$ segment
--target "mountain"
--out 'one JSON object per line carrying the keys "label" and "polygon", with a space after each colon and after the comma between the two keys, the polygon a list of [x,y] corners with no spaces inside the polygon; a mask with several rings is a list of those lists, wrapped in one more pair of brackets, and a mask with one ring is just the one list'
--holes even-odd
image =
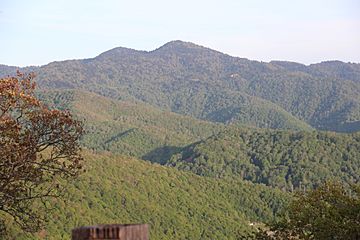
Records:
{"label": "mountain", "polygon": [[14,66],[9,66],[1,64],[0,65],[0,77],[13,76],[15,76],[17,70],[21,70],[23,72],[35,72],[40,68],[35,66],[24,67],[22,68]]}
{"label": "mountain", "polygon": [[[72,227],[114,222],[123,223],[148,223],[150,227],[150,239],[233,239],[249,238],[257,230],[249,223],[272,220],[290,198],[290,196],[275,189],[243,181],[207,178],[198,176],[193,174],[131,158],[106,154],[93,154],[89,152],[84,152],[86,172],[75,182],[67,186],[66,200],[57,199],[51,202],[52,211],[48,213],[49,221],[45,230],[39,234],[50,240],[69,239]],[[30,236],[20,232],[12,226],[12,236],[17,240],[29,239]]]}
{"label": "mountain", "polygon": [[339,180],[346,184],[350,184],[360,181],[360,133],[344,134],[329,132],[300,132],[265,130],[233,129],[215,135],[205,140],[189,145],[173,156],[167,165],[183,170],[191,171],[199,175],[220,178],[236,178],[243,179],[290,191],[295,189],[312,188],[317,186],[326,180],[333,179]]}
{"label": "mountain", "polygon": [[39,85],[44,89],[75,89],[91,91],[110,98],[123,100],[134,99],[145,102],[162,109],[192,116],[200,119],[229,124],[243,124],[266,128],[297,129],[310,129],[309,125],[315,129],[345,132],[360,131],[360,64],[332,61],[306,66],[298,63],[274,61],[269,63],[260,62],[234,57],[191,43],[179,41],[172,41],[153,51],[147,52],[124,48],[116,48],[89,59],[54,62],[36,69]]}
{"label": "mountain", "polygon": [[[85,171],[76,181],[66,186],[67,194],[66,201],[59,199],[48,202],[53,211],[48,212],[38,205],[38,211],[46,211],[50,218],[45,229],[37,238],[58,239],[68,239],[70,230],[76,226],[115,222],[120,223],[146,222],[151,225],[151,239],[250,239],[256,230],[253,225],[258,226],[275,219],[292,197],[292,192],[316,187],[327,179],[336,179],[348,185],[360,181],[360,104],[360,65],[335,61],[324,62],[307,66],[295,62],[274,61],[267,63],[233,57],[189,42],[173,41],[153,51],[147,52],[124,48],[116,48],[89,59],[54,62],[44,66],[22,68],[21,71],[34,71],[38,74],[39,98],[50,107],[70,110],[77,119],[83,120],[86,132],[81,141],[84,147]],[[14,75],[18,67],[0,65],[0,75]],[[15,239],[34,239],[10,225]],[[339,133],[320,130],[327,130],[351,133]]]}

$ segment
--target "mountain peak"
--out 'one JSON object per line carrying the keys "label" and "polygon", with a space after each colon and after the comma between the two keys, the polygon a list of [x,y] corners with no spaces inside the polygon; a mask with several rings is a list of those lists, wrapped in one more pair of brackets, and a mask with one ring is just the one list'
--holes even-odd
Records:
{"label": "mountain peak", "polygon": [[106,58],[114,59],[118,58],[120,56],[126,56],[133,55],[145,52],[146,51],[141,51],[129,48],[121,47],[117,47],[102,53],[95,58],[99,58],[97,59]]}
{"label": "mountain peak", "polygon": [[201,46],[193,43],[192,42],[188,42],[179,40],[174,40],[172,41],[171,41],[167,43],[160,47],[160,48],[173,47],[178,47],[195,48],[205,48]]}
{"label": "mountain peak", "polygon": [[204,47],[193,43],[191,42],[187,42],[179,40],[173,40],[154,50],[153,52],[169,52],[188,51],[192,51],[198,49],[208,49]]}

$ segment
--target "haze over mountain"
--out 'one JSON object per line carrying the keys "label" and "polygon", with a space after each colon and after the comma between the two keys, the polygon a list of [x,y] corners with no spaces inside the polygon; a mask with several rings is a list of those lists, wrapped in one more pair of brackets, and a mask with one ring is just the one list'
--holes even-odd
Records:
{"label": "haze over mountain", "polygon": [[[53,62],[45,66],[23,69],[26,71],[33,70],[37,72],[39,85],[44,89],[80,89],[94,92],[109,97],[117,99],[136,99],[160,108],[206,120],[217,122],[249,125],[265,128],[300,129],[312,129],[308,126],[318,129],[345,132],[360,131],[360,64],[331,61],[307,66],[298,63],[273,61],[269,63],[251,61],[247,59],[234,57],[192,43],[179,41],[172,41],[153,51],[149,52],[123,48],[116,48],[103,53],[93,59],[75,60]],[[1,75],[12,74],[16,68],[1,66],[0,71]]]}

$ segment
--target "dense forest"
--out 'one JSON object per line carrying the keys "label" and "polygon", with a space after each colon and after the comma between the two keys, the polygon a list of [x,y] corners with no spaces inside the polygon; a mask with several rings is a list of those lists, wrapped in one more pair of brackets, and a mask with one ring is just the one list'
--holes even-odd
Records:
{"label": "dense forest", "polygon": [[95,94],[78,91],[51,91],[39,95],[50,105],[60,108],[70,107],[75,114],[86,123],[87,134],[83,137],[83,145],[88,148],[99,152],[104,151],[132,156],[178,168],[182,170],[188,170],[202,176],[208,176],[218,178],[235,177],[257,183],[261,183],[289,191],[300,188],[313,188],[328,179],[336,178],[348,183],[359,181],[360,171],[360,137],[359,133],[345,134],[331,132],[311,131],[289,131],[251,128],[243,126],[217,124],[157,109],[141,102],[121,101],[112,100]]}
{"label": "dense forest", "polygon": [[238,239],[253,236],[257,229],[251,223],[274,219],[284,205],[289,200],[289,196],[278,190],[244,181],[207,178],[197,176],[193,174],[127,157],[114,156],[110,154],[93,154],[89,152],[83,152],[86,159],[86,172],[75,182],[67,187],[67,192],[65,200],[53,200],[51,213],[46,230],[34,236],[22,233],[15,228],[11,229],[16,240],[40,238],[46,234],[48,240],[69,239],[71,230],[75,226],[83,226],[104,223],[134,223],[145,222],[151,225],[151,239]]}
{"label": "dense forest", "polygon": [[[66,198],[53,199],[48,203],[51,209],[45,228],[34,235],[21,232],[8,218],[13,239],[69,239],[71,229],[78,226],[105,223],[149,223],[151,239],[253,239],[260,229],[264,230],[264,224],[277,220],[298,193],[312,192],[328,180],[337,181],[347,193],[360,178],[360,64],[332,61],[309,65],[283,61],[261,62],[231,56],[187,42],[173,41],[153,51],[148,52],[122,48],[116,48],[89,59],[53,62],[43,66],[20,68],[24,72],[34,71],[37,75],[37,97],[49,108],[69,111],[72,116],[83,123],[84,133],[79,140],[81,145],[85,171],[77,179],[66,186]],[[19,68],[0,65],[0,76],[13,75]],[[40,204],[33,207],[43,214],[48,212]]]}
{"label": "dense forest", "polygon": [[[274,61],[269,63],[260,62],[234,57],[203,47],[191,43],[179,41],[173,41],[151,52],[139,51],[123,48],[116,48],[90,59],[53,62],[45,66],[22,69],[26,71],[32,70],[38,73],[39,84],[42,88],[55,89],[79,89],[91,91],[109,97],[117,99],[136,99],[160,108],[206,120],[225,123],[241,123],[266,128],[302,129],[312,127],[318,129],[345,132],[351,132],[360,130],[360,102],[359,93],[360,65],[336,61],[324,62],[307,66],[298,63]],[[0,75],[6,75],[14,71],[14,67],[0,66]]]}
{"label": "dense forest", "polygon": [[39,92],[39,96],[45,103],[54,108],[71,110],[80,119],[84,121],[87,134],[82,139],[83,145],[89,149],[97,151],[108,151],[114,153],[137,157],[156,162],[164,163],[166,159],[171,157],[172,153],[179,151],[184,147],[192,143],[209,137],[225,129],[226,125],[208,122],[166,111],[161,110],[139,101],[120,101],[114,100],[92,93],[74,90],[67,91],[51,91]]}
{"label": "dense forest", "polygon": [[197,142],[186,147],[180,152],[173,156],[167,164],[183,170],[191,171],[199,175],[220,178],[236,176],[241,179],[249,180],[255,183],[261,183],[289,191],[315,187],[327,180],[336,179],[348,184],[360,181],[360,134],[339,134],[331,132],[297,132],[268,130],[232,129],[213,136],[205,140]]}

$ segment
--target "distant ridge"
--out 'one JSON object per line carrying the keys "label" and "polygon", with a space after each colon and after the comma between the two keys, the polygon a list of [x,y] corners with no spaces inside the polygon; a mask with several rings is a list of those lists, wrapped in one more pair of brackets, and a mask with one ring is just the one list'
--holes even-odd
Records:
{"label": "distant ridge", "polygon": [[[249,124],[257,127],[268,128],[302,129],[306,124],[317,129],[344,132],[360,131],[360,64],[335,61],[329,61],[307,66],[302,64],[284,61],[258,62],[232,56],[188,42],[176,40],[165,44],[157,49],[148,52],[124,48],[115,48],[90,59],[55,62],[38,68],[32,68],[38,75],[39,85],[44,89],[80,89],[94,92],[105,96],[117,99],[136,99],[160,108],[206,120],[231,124]],[[15,71],[15,67],[9,67],[2,65],[0,69],[0,75],[8,75]],[[19,69],[26,71],[30,69]]]}

